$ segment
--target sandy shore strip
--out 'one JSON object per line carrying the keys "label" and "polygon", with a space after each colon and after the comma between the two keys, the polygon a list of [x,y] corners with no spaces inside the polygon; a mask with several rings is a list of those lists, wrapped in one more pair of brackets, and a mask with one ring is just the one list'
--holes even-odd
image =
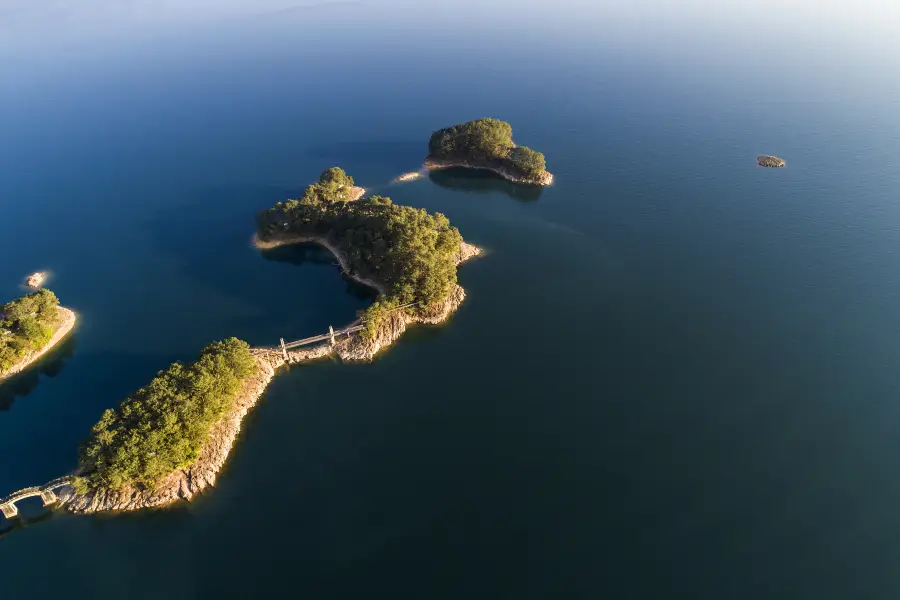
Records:
{"label": "sandy shore strip", "polygon": [[0,374],[0,382],[12,377],[22,372],[50,351],[72,332],[77,322],[77,314],[73,311],[64,307],[57,307],[59,317],[59,321],[49,342],[42,349],[28,353],[20,362],[4,373]]}
{"label": "sandy shore strip", "polygon": [[422,170],[405,173],[393,179],[391,183],[399,183],[417,180],[422,177],[427,170],[423,168]]}

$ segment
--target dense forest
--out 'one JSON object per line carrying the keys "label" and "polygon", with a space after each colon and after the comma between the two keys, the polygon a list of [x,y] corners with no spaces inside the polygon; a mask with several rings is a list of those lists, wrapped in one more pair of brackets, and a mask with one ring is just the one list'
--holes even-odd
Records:
{"label": "dense forest", "polygon": [[187,365],[177,362],[161,372],[147,385],[125,400],[117,410],[108,409],[93,428],[91,438],[82,445],[81,462],[84,475],[78,482],[79,491],[90,489],[119,489],[132,483],[150,489],[163,478],[177,469],[187,468],[196,461],[213,425],[232,407],[245,379],[256,372],[257,366],[247,344],[235,338],[207,345],[196,361]]}
{"label": "dense forest", "polygon": [[543,154],[524,146],[516,146],[512,138],[512,129],[509,123],[491,118],[484,118],[438,130],[432,134],[429,143],[429,158],[441,160],[458,160],[490,166],[499,166],[528,178],[538,178],[546,169],[545,158]]}
{"label": "dense forest", "polygon": [[58,309],[59,301],[53,292],[42,289],[10,302],[0,307],[0,374],[8,370],[22,359],[28,352],[41,349],[49,342],[53,334],[53,329],[58,320]]}
{"label": "dense forest", "polygon": [[347,177],[340,169],[334,168],[324,172],[318,184],[313,184],[300,199],[281,202],[258,216],[259,235],[263,239],[282,233],[326,238],[346,256],[352,273],[377,280],[384,285],[387,294],[379,301],[385,305],[416,303],[423,307],[445,299],[456,285],[456,266],[455,261],[462,239],[457,229],[440,213],[431,214],[424,210],[395,204],[389,198],[376,196],[351,202],[341,202],[337,197],[321,194],[323,179]]}

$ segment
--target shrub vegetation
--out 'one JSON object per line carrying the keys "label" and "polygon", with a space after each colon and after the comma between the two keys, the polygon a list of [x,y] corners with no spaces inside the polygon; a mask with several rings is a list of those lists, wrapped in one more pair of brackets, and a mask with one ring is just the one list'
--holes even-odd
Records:
{"label": "shrub vegetation", "polygon": [[257,366],[247,344],[235,338],[207,345],[196,361],[187,365],[177,362],[161,372],[147,385],[126,399],[117,410],[108,409],[93,428],[91,437],[81,446],[81,460],[83,477],[79,484],[79,489],[96,488],[117,490],[131,484],[151,489],[163,478],[178,469],[187,468],[196,461],[213,425],[232,407],[245,379],[256,372]]}
{"label": "shrub vegetation", "polygon": [[30,351],[40,350],[49,342],[53,334],[53,329],[59,320],[57,308],[60,302],[52,291],[42,289],[10,302],[0,307],[0,373],[7,371],[18,363]]}

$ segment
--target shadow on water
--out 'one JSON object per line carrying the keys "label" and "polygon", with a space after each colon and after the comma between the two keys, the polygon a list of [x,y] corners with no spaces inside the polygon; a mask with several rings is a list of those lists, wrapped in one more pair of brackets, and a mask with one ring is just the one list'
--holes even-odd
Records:
{"label": "shadow on water", "polygon": [[530,202],[537,201],[543,192],[543,188],[539,186],[520,185],[511,182],[489,171],[463,168],[448,168],[429,171],[428,176],[431,181],[440,187],[452,190],[459,191],[484,194],[494,192],[501,192],[514,199],[524,202]]}
{"label": "shadow on water", "polygon": [[28,396],[37,388],[42,375],[47,377],[54,378],[61,372],[66,361],[74,354],[76,343],[74,334],[69,336],[49,353],[40,359],[37,363],[16,376],[0,384],[0,412],[4,412],[10,409],[17,398]]}
{"label": "shadow on water", "polygon": [[[337,269],[341,268],[330,252],[314,244],[292,244],[262,251],[261,254],[264,260],[287,263],[292,265],[301,266],[305,264],[326,265],[332,265]],[[361,284],[342,274],[343,278],[347,285],[347,292],[360,300],[374,300],[377,296],[377,291]]]}
{"label": "shadow on water", "polygon": [[7,536],[18,530],[19,530],[48,521],[53,518],[55,513],[51,508],[46,508],[38,515],[29,517],[25,517],[21,514],[17,517],[13,519],[6,519],[0,516],[0,542]]}

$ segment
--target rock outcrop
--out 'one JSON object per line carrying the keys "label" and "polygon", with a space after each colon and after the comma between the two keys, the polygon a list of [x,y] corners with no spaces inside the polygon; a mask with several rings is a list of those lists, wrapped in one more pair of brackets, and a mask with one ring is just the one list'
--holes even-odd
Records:
{"label": "rock outcrop", "polygon": [[41,288],[46,280],[46,273],[41,272],[37,272],[28,276],[26,280],[26,285],[31,288],[36,289]]}
{"label": "rock outcrop", "polygon": [[770,168],[781,168],[786,166],[785,161],[779,157],[766,155],[762,155],[757,157],[757,162],[759,166]]}
{"label": "rock outcrop", "polygon": [[455,261],[457,266],[471,259],[479,256],[483,254],[483,250],[476,246],[463,241],[461,243],[459,252],[455,258]]}
{"label": "rock outcrop", "polygon": [[349,195],[350,193],[349,200],[354,201],[360,199],[365,195],[366,191],[363,187],[354,186],[350,188]]}

